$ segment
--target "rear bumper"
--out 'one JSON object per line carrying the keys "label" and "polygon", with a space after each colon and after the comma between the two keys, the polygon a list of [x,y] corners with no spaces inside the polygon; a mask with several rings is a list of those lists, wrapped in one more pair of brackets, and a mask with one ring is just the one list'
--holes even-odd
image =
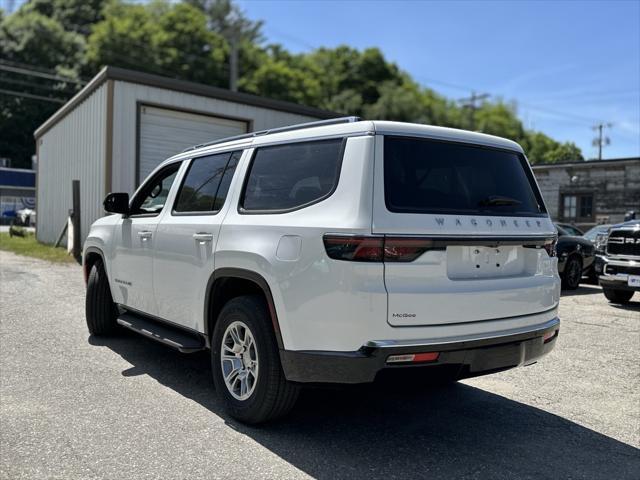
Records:
{"label": "rear bumper", "polygon": [[[530,329],[523,329],[498,336],[466,339],[461,341],[442,342],[432,343],[428,341],[371,341],[356,352],[292,351],[283,350],[279,353],[286,378],[291,381],[305,383],[365,383],[374,381],[379,372],[398,369],[419,368],[458,367],[459,378],[481,375],[533,363],[553,349],[559,332],[560,321],[557,317]],[[387,364],[388,356],[426,352],[439,352],[438,359],[429,363],[411,364]],[[545,342],[542,336],[555,331],[555,335]]]}

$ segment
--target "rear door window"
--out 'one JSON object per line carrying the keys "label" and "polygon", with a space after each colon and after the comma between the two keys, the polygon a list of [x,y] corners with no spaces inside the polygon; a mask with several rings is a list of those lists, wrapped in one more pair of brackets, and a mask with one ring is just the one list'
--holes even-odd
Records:
{"label": "rear door window", "polygon": [[221,154],[211,155],[193,159],[186,173],[175,202],[174,213],[192,213],[201,212],[214,213],[220,210],[224,204],[232,177],[241,152],[227,152]]}
{"label": "rear door window", "polygon": [[415,138],[386,136],[384,140],[384,172],[385,200],[388,211],[402,213],[423,213],[483,215],[542,216],[546,213],[541,198],[525,160],[518,152],[439,141]]}
{"label": "rear door window", "polygon": [[241,205],[241,211],[270,213],[288,211],[307,206],[327,198],[335,189],[338,181],[343,151],[343,138],[257,148],[248,173]]}

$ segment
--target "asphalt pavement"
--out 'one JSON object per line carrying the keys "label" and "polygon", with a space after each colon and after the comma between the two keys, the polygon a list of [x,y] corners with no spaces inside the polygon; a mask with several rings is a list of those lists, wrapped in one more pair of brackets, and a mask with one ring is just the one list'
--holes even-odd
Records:
{"label": "asphalt pavement", "polygon": [[375,479],[533,478],[640,479],[640,294],[626,307],[609,305],[597,286],[585,286],[562,297],[560,309],[562,324],[556,350],[535,365],[442,387],[412,388],[403,384],[305,391],[291,415],[277,423],[256,428],[243,425],[226,416],[212,384],[208,353],[185,355],[130,333],[108,340],[89,337],[84,320],[84,287],[80,266],[49,263],[0,251],[0,478],[120,479],[263,478]]}

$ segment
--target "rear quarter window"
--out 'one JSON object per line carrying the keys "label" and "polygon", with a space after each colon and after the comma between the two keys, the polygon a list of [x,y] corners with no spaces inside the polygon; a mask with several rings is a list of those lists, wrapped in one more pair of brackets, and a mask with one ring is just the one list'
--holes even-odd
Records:
{"label": "rear quarter window", "polygon": [[337,186],[342,160],[344,139],[332,139],[257,148],[245,182],[245,186],[241,204],[240,212],[269,213],[286,212],[316,203],[330,196]]}
{"label": "rear quarter window", "polygon": [[545,211],[541,197],[534,182],[525,158],[519,152],[463,144],[417,138],[384,136],[384,181],[386,206],[389,211],[401,213],[424,213],[478,215],[545,216]]}

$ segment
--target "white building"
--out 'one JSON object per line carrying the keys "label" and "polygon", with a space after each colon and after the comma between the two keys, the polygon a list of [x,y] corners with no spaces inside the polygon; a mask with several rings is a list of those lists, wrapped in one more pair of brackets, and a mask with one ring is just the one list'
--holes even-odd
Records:
{"label": "white building", "polygon": [[193,145],[247,132],[334,117],[334,113],[299,105],[189,82],[112,67],[106,67],[75,96],[35,131],[37,158],[37,236],[40,241],[50,243],[55,242],[72,206],[71,180],[80,180],[82,240],[93,221],[103,215],[102,202],[107,193],[118,191],[132,193],[141,181],[163,160]]}
{"label": "white building", "polygon": [[533,171],[539,185],[547,207],[553,220],[565,223],[570,223],[586,230],[597,224],[608,224],[622,222],[627,212],[634,211],[640,215],[640,157],[594,161],[596,160],[567,163],[533,165]]}

